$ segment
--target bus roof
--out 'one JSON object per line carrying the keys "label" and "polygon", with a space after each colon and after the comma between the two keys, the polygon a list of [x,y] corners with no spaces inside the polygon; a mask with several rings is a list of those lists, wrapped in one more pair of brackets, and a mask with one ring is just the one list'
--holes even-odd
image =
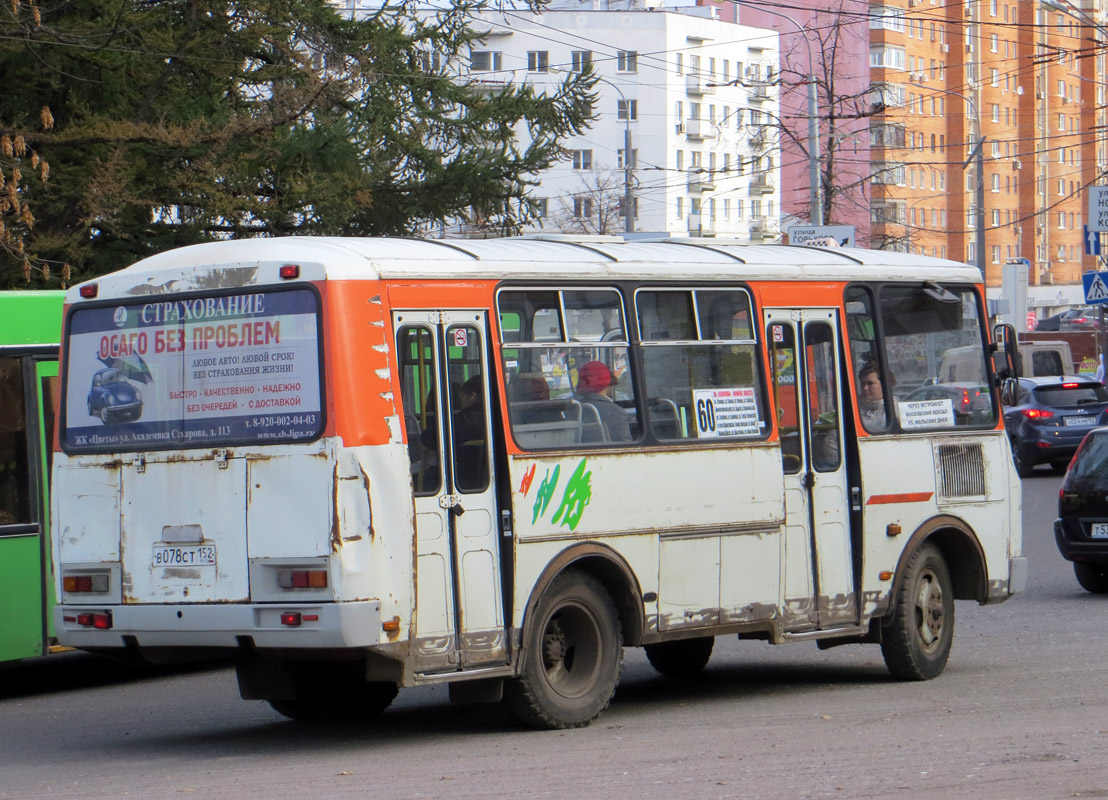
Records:
{"label": "bus roof", "polygon": [[[708,239],[623,240],[619,237],[557,235],[492,239],[450,239],[307,237],[260,238],[201,244],[160,253],[98,280],[105,296],[164,294],[171,291],[239,287],[276,280],[277,265],[301,264],[301,279],[421,279],[536,280],[548,279],[613,280],[621,279],[754,280],[934,280],[979,283],[980,273],[970,265],[920,255],[862,249],[771,245],[744,245],[726,240]],[[71,303],[80,299],[75,286],[67,297]]]}

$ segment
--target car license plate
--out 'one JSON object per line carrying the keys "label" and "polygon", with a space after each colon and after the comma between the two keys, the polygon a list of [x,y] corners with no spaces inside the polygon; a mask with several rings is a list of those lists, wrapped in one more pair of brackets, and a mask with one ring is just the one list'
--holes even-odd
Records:
{"label": "car license plate", "polygon": [[216,549],[214,545],[154,545],[152,565],[158,567],[216,565]]}
{"label": "car license plate", "polygon": [[1108,522],[1090,523],[1090,538],[1108,538]]}
{"label": "car license plate", "polygon": [[1068,416],[1064,418],[1064,424],[1067,426],[1092,426],[1096,424],[1096,417],[1092,416]]}

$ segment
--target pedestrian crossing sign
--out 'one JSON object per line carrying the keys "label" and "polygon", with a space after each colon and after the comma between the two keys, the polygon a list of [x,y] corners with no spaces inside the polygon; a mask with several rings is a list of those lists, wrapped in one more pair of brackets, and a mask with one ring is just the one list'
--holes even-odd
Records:
{"label": "pedestrian crossing sign", "polygon": [[1089,304],[1097,304],[1108,303],[1108,271],[1102,271],[1098,272],[1087,272],[1083,274],[1083,282],[1085,298],[1085,302]]}

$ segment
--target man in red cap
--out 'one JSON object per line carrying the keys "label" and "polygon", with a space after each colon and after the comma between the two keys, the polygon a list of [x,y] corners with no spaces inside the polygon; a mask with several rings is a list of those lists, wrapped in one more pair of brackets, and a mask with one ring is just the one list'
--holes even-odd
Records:
{"label": "man in red cap", "polygon": [[625,410],[615,403],[611,396],[613,390],[611,370],[601,361],[590,361],[581,367],[578,374],[577,392],[582,402],[592,405],[596,410],[605,429],[608,441],[615,442],[627,442],[632,440],[630,427]]}

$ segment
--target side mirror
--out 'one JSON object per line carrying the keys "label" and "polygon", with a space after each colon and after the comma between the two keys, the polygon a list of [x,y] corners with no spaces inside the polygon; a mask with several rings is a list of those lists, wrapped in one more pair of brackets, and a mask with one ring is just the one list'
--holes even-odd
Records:
{"label": "side mirror", "polygon": [[[994,341],[998,351],[994,357],[994,369],[999,380],[1004,380],[1022,377],[1022,363],[1019,356],[1017,334],[1012,324],[998,324],[994,329]],[[996,359],[1000,359],[1000,366],[996,365]]]}
{"label": "side mirror", "polygon": [[1006,406],[1011,406],[1016,404],[1018,398],[1019,388],[1018,381],[1014,378],[1010,377],[1003,379],[1000,388],[1000,395],[1001,403]]}

